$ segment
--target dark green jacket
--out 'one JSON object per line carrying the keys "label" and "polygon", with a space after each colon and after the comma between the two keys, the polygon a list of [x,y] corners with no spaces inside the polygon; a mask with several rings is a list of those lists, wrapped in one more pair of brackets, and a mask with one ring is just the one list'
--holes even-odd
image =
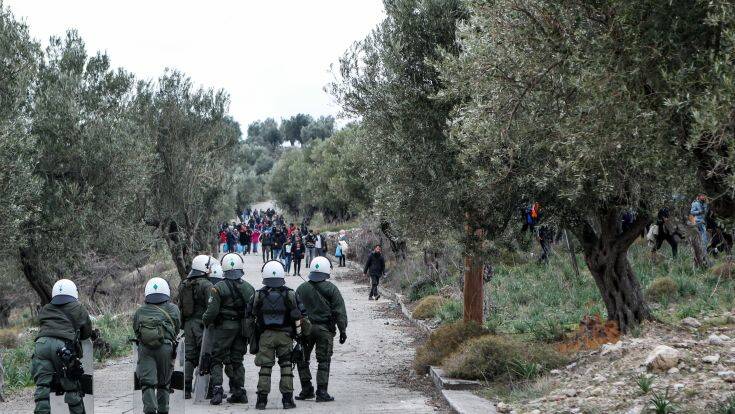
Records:
{"label": "dark green jacket", "polygon": [[[211,288],[210,291],[207,308],[202,317],[205,326],[216,325],[223,320],[239,321],[244,319],[247,304],[251,301],[255,293],[255,289],[248,282],[240,280],[232,280],[224,279]],[[242,297],[242,302],[234,292],[235,291],[230,289],[230,285],[239,289]]]}
{"label": "dark green jacket", "polygon": [[[88,312],[77,300],[63,305],[46,304],[38,314],[40,329],[37,337],[53,337],[67,341],[84,340],[90,337],[92,330],[92,324]],[[79,331],[79,335],[77,339],[72,322],[65,315],[62,309],[66,311],[74,320]]]}
{"label": "dark green jacket", "polygon": [[182,298],[181,293],[186,283],[187,284],[194,284],[194,314],[186,318],[182,315],[182,326],[186,321],[188,319],[202,319],[203,315],[207,308],[210,291],[213,285],[205,275],[200,277],[185,279],[180,285],[178,298]]}
{"label": "dark green jacket", "polygon": [[161,320],[166,328],[166,335],[165,339],[174,342],[181,328],[181,318],[179,308],[170,302],[166,302],[162,304],[144,304],[137,309],[133,318],[133,328],[137,338],[139,335],[139,322],[142,316],[148,316],[157,318]]}
{"label": "dark green jacket", "polygon": [[328,281],[316,282],[309,281],[301,284],[295,291],[306,309],[309,318],[312,323],[326,326],[333,331],[335,326],[341,331],[345,331],[348,323],[347,315],[343,298],[339,290],[335,285]]}

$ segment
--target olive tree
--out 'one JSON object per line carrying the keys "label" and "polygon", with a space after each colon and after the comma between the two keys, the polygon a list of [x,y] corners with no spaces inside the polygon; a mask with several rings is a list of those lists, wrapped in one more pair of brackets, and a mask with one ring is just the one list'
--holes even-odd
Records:
{"label": "olive tree", "polygon": [[180,277],[185,278],[189,272],[193,256],[203,252],[210,253],[218,220],[229,220],[232,210],[231,188],[237,160],[236,146],[241,134],[238,124],[228,116],[229,97],[225,92],[193,87],[191,80],[180,72],[167,70],[155,86],[143,85],[140,89],[137,105],[139,120],[154,143],[154,156],[147,194],[146,223],[157,228],[167,245]]}
{"label": "olive tree", "polygon": [[[686,193],[691,160],[672,145],[667,118],[660,116],[661,97],[651,92],[660,85],[660,68],[645,66],[651,43],[657,43],[637,19],[646,18],[640,4],[647,3],[650,19],[659,18],[664,9],[653,7],[655,2],[605,2],[567,1],[552,3],[540,0],[502,0],[491,3],[471,1],[472,18],[459,32],[463,52],[458,56],[447,54],[443,69],[444,79],[451,83],[451,92],[460,103],[454,114],[452,140],[460,155],[458,159],[472,172],[468,179],[489,209],[511,198],[516,204],[535,199],[581,241],[585,259],[606,306],[608,318],[618,323],[622,331],[651,316],[638,280],[628,260],[627,250],[650,220],[651,213],[677,193]],[[623,210],[637,210],[636,221],[624,232],[619,225]]]}

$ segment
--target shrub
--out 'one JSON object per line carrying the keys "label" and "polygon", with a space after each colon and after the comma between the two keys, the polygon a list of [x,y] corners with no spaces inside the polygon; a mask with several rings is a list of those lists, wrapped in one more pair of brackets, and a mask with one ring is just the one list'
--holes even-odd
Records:
{"label": "shrub", "polygon": [[411,284],[409,294],[409,300],[414,301],[420,300],[423,298],[436,295],[438,291],[437,287],[433,281],[423,279],[418,281]]}
{"label": "shrub", "polygon": [[431,296],[425,297],[419,301],[417,305],[414,309],[412,313],[413,318],[418,319],[430,319],[436,316],[439,310],[442,306],[445,300],[444,298],[437,296]]}
{"label": "shrub", "polygon": [[482,327],[477,324],[472,322],[466,323],[459,321],[457,322],[443,325],[430,334],[429,338],[422,346],[417,349],[414,364],[416,371],[420,373],[427,373],[429,365],[440,365],[445,358],[450,355],[469,339],[485,334],[486,332]]}
{"label": "shrub", "polygon": [[565,329],[562,323],[558,320],[551,318],[549,318],[542,321],[530,324],[529,328],[535,339],[539,341],[548,343],[560,341],[565,339]]}
{"label": "shrub", "polygon": [[717,276],[723,279],[733,279],[735,275],[735,262],[729,261],[720,264],[712,268],[712,273]]}
{"label": "shrub", "polygon": [[443,366],[446,372],[452,377],[475,380],[510,379],[517,379],[528,380],[549,369],[559,366],[564,363],[564,358],[549,345],[533,343],[526,343],[508,336],[490,335],[486,335],[469,340],[464,343],[459,350],[446,359]]}
{"label": "shrub", "polygon": [[457,321],[463,317],[463,306],[462,302],[455,300],[450,299],[443,303],[439,309],[436,315],[442,323],[451,323]]}
{"label": "shrub", "polygon": [[14,328],[6,328],[4,329],[0,329],[0,348],[4,348],[6,349],[10,348],[14,348],[18,346],[19,340],[18,336],[19,334],[18,329]]}
{"label": "shrub", "polygon": [[132,348],[128,340],[134,337],[131,318],[127,315],[117,315],[113,316],[105,315],[95,321],[94,326],[99,329],[100,339],[95,344],[95,360],[101,361],[107,358],[123,356],[129,354]]}
{"label": "shrub", "polygon": [[646,294],[649,299],[653,300],[657,300],[674,297],[679,292],[679,287],[675,280],[670,277],[661,277],[653,280],[653,281],[648,288]]}

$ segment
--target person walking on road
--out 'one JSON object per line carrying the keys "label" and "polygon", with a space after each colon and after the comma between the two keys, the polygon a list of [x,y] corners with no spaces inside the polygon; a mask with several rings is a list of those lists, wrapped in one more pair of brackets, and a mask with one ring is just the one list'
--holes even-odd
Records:
{"label": "person walking on road", "polygon": [[321,233],[318,229],[316,232],[315,239],[315,256],[324,256],[326,251],[327,251],[327,244],[326,239]]}
{"label": "person walking on road", "polygon": [[144,414],[160,414],[169,412],[170,383],[174,365],[172,361],[176,356],[177,339],[181,326],[181,319],[179,308],[170,302],[170,289],[168,284],[163,278],[155,277],[147,282],[145,289],[145,303],[135,311],[133,319],[133,329],[136,336],[138,347],[138,359],[136,367],[136,375],[141,385]]}
{"label": "person walking on road", "polygon": [[[34,351],[31,363],[31,373],[36,386],[34,397],[36,414],[51,414],[50,396],[55,377],[58,381],[57,385],[64,393],[64,401],[68,406],[69,414],[84,414],[83,392],[79,381],[80,375],[72,367],[78,365],[82,357],[82,347],[80,341],[90,338],[92,334],[92,327],[89,315],[85,308],[79,303],[77,287],[70,279],[60,279],[53,285],[51,302],[43,307],[38,314],[39,330],[34,346]],[[60,354],[59,350],[67,350],[70,357],[65,360]]]}
{"label": "person walking on road", "polygon": [[380,279],[385,273],[385,260],[382,254],[382,250],[381,245],[376,245],[373,251],[368,258],[364,268],[364,275],[369,276],[371,280],[371,289],[369,297],[369,300],[378,300],[380,297],[378,290]]}
{"label": "person walking on road", "polygon": [[247,395],[244,389],[244,380],[245,372],[243,364],[243,359],[247,349],[248,339],[251,333],[246,329],[245,312],[247,305],[252,299],[256,290],[247,282],[242,280],[244,264],[241,256],[235,253],[230,253],[222,257],[220,264],[224,272],[224,279],[211,288],[207,308],[203,316],[203,321],[208,330],[213,334],[213,344],[210,380],[212,387],[212,394],[211,405],[219,405],[224,397],[223,382],[223,364],[229,380],[229,387],[232,395],[226,400],[230,403],[248,403]]}
{"label": "person walking on road", "polygon": [[313,229],[310,229],[306,235],[304,239],[305,246],[306,260],[306,267],[309,268],[311,260],[315,257],[315,252],[316,248],[315,247],[316,237],[314,233]]}
{"label": "person walking on road", "polygon": [[[296,293],[303,303],[311,323],[310,333],[304,337],[304,359],[297,362],[301,386],[301,392],[295,399],[304,400],[316,397],[316,402],[329,402],[335,400],[328,392],[331,359],[333,352],[334,337],[339,329],[339,344],[344,344],[347,338],[346,331],[348,321],[344,301],[338,288],[328,280],[332,270],[331,262],[327,258],[320,256],[313,259],[308,282],[303,283],[297,288]],[[318,366],[316,378],[317,389],[315,394],[312,382],[312,378],[309,365],[309,359],[314,349]]]}
{"label": "person walking on road", "polygon": [[207,255],[197,255],[192,262],[192,267],[187,279],[181,282],[179,289],[178,301],[180,305],[181,320],[185,336],[185,399],[191,398],[194,369],[199,365],[204,326],[202,319],[204,313],[207,308],[207,303],[210,290],[213,286],[208,278],[211,273],[213,258]]}
{"label": "person walking on road", "polygon": [[248,307],[248,316],[255,320],[259,336],[255,365],[260,367],[259,380],[257,386],[257,398],[256,409],[262,410],[266,408],[268,396],[270,392],[272,367],[278,362],[281,376],[279,386],[282,397],[283,409],[290,409],[296,407],[293,397],[293,390],[292,355],[294,338],[299,338],[306,313],[296,293],[285,285],[285,270],[281,262],[273,260],[266,263],[262,269],[262,274],[264,287],[258,290],[252,302]]}
{"label": "person walking on road", "polygon": [[264,263],[270,260],[271,252],[271,246],[273,238],[272,234],[272,230],[268,229],[264,229],[260,236],[260,239],[262,251],[262,258]]}
{"label": "person walking on road", "polygon": [[252,250],[253,254],[258,252],[258,245],[260,241],[261,232],[257,229],[254,229],[251,234],[251,238]]}
{"label": "person walking on road", "polygon": [[292,251],[292,257],[294,269],[293,274],[295,276],[300,276],[301,263],[304,257],[304,247],[301,242],[298,238],[297,241],[293,244]]}

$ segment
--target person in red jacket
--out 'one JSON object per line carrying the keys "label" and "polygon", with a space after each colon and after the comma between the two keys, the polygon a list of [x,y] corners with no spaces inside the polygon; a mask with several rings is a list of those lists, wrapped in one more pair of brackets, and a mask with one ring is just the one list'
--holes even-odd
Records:
{"label": "person in red jacket", "polygon": [[219,244],[220,250],[219,248],[220,253],[225,253],[226,248],[227,244],[227,234],[225,230],[225,228],[221,228],[221,229],[218,235],[219,239]]}
{"label": "person in red jacket", "polygon": [[257,253],[260,236],[260,230],[257,228],[252,231],[251,239],[252,247],[252,251],[253,253]]}

